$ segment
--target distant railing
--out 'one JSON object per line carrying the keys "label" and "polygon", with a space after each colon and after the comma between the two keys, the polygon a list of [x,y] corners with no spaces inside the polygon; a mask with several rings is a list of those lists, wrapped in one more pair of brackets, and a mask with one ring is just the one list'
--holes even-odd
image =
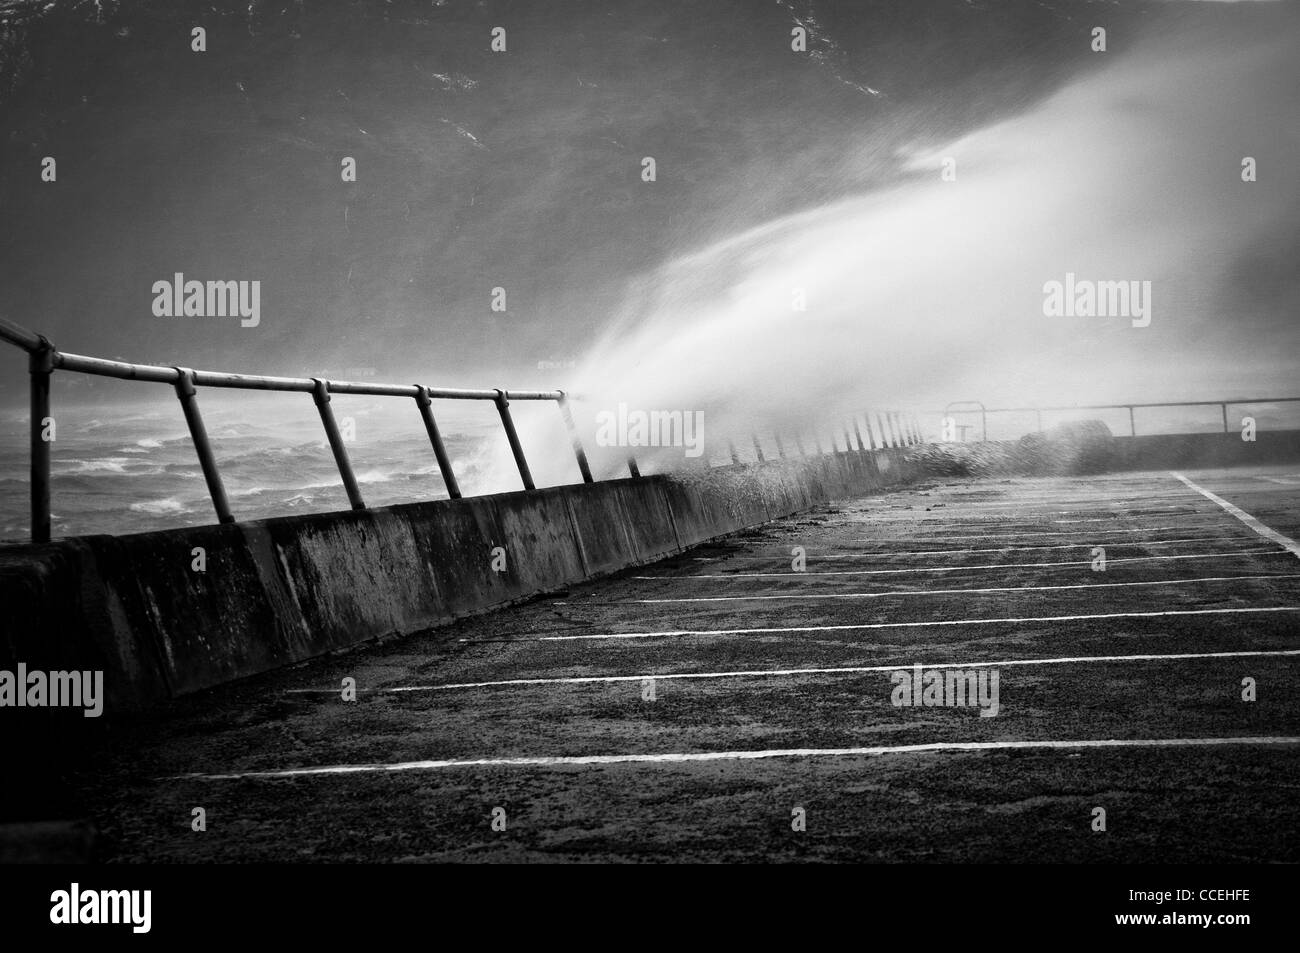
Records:
{"label": "distant railing", "polygon": [[1230,432],[1227,408],[1231,406],[1244,406],[1275,403],[1300,402],[1300,397],[1280,398],[1248,398],[1212,401],[1153,402],[1116,404],[1097,404],[1066,406],[987,408],[979,401],[955,401],[948,404],[943,411],[944,418],[950,418],[954,413],[965,414],[979,413],[981,417],[981,441],[987,441],[989,414],[1035,413],[1037,422],[1037,431],[1043,431],[1042,414],[1046,412],[1072,412],[1088,410],[1128,410],[1131,436],[1136,436],[1135,408],[1155,408],[1217,406],[1221,408],[1224,434]]}
{"label": "distant railing", "polygon": [[[595,482],[569,406],[570,396],[563,390],[536,391],[496,389],[479,390],[267,376],[196,370],[185,367],[126,363],[58,351],[44,336],[0,317],[0,339],[25,350],[29,354],[31,535],[34,542],[48,542],[51,536],[50,483],[50,441],[44,437],[45,422],[50,418],[50,381],[55,370],[173,385],[176,391],[219,522],[235,522],[197,401],[197,387],[311,393],[352,509],[366,509],[341,433],[330,406],[331,394],[403,397],[415,399],[449,496],[458,500],[462,495],[431,407],[433,399],[490,400],[495,404],[525,491],[536,487],[509,409],[511,400],[556,402],[563,418],[584,483]],[[876,413],[880,447],[895,447],[923,442],[916,415],[893,411]],[[629,454],[626,461],[631,477],[641,477],[635,456]],[[866,449],[856,417],[851,421],[860,452]],[[757,461],[765,461],[757,434],[752,437]],[[869,410],[864,418],[873,447],[876,442]],[[780,459],[787,459],[779,432],[774,436]],[[734,442],[729,446],[732,463],[741,463]],[[807,457],[797,433],[794,439],[801,455]],[[853,449],[846,423],[844,436],[847,448]],[[824,452],[816,440],[817,454]]]}

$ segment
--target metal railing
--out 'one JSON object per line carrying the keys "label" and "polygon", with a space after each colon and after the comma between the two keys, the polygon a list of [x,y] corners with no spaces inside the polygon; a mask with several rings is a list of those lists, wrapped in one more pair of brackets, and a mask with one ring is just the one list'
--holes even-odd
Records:
{"label": "metal railing", "polygon": [[[1036,415],[1037,431],[1043,432],[1043,412],[1073,412],[1089,410],[1128,410],[1131,436],[1137,436],[1135,408],[1156,408],[1216,406],[1221,408],[1224,434],[1230,432],[1227,408],[1231,406],[1245,406],[1276,403],[1291,403],[1300,402],[1300,397],[1278,398],[1246,398],[1226,400],[1124,403],[1120,404],[1097,404],[1062,406],[987,408],[979,401],[952,401],[944,408],[943,415],[946,419],[955,413],[968,414],[979,413],[981,418],[981,441],[987,441],[989,414],[1032,413]],[[960,405],[973,405],[964,408]]]}
{"label": "metal railing", "polygon": [[[537,489],[510,411],[510,401],[554,401],[560,410],[584,484],[595,481],[569,405],[572,396],[561,390],[464,389],[254,375],[189,369],[185,367],[128,363],[58,351],[44,336],[0,317],[0,339],[28,352],[30,388],[30,451],[31,541],[48,542],[51,536],[50,482],[51,478],[50,442],[43,434],[50,417],[51,378],[56,370],[129,380],[169,384],[175,389],[219,523],[235,522],[197,400],[198,387],[311,393],[352,509],[366,508],[345,444],[329,403],[333,394],[414,398],[448,493],[453,500],[463,497],[431,406],[434,399],[492,401],[496,407],[525,491]],[[857,452],[880,447],[900,447],[922,442],[919,420],[913,413],[864,411],[869,443],[864,441],[855,415],[851,431],[857,435]],[[625,461],[631,478],[642,476],[635,456],[629,453]],[[758,463],[765,459],[757,433],[751,435]],[[780,433],[773,433],[780,460],[787,459]],[[802,457],[808,456],[797,433],[794,439]],[[845,421],[846,452],[854,450]],[[731,461],[740,462],[734,443],[730,447]],[[871,414],[876,416],[879,435],[872,431]],[[818,455],[825,453],[816,439]]]}

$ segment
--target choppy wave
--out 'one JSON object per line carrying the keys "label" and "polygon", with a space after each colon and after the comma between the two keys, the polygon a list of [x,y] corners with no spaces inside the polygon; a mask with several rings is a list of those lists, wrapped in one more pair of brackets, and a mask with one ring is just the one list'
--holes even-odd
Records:
{"label": "choppy wave", "polygon": [[[61,438],[52,463],[52,495],[58,516],[54,522],[55,535],[138,532],[214,522],[214,513],[203,484],[203,473],[188,437],[172,438],[174,422],[140,420]],[[287,434],[245,435],[240,441],[228,440],[214,447],[219,470],[237,520],[252,520],[282,515],[347,509],[348,502],[328,443],[293,429]],[[358,483],[369,506],[382,506],[446,497],[436,460],[422,433],[392,435],[367,427],[369,442],[349,443]],[[26,537],[29,502],[26,454],[9,456],[0,462],[0,535],[9,540]],[[487,491],[479,483],[482,436],[454,433],[444,436],[457,473],[467,493]]]}
{"label": "choppy wave", "polygon": [[192,512],[192,507],[176,498],[169,497],[162,499],[138,502],[130,504],[129,509],[133,512],[155,515],[177,515]]}
{"label": "choppy wave", "polygon": [[128,457],[113,457],[88,460],[78,459],[59,460],[53,463],[54,475],[76,475],[101,472],[125,474]]}

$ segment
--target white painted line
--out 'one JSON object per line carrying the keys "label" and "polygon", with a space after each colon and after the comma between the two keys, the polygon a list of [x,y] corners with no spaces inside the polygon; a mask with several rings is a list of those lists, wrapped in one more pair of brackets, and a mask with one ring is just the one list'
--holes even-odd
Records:
{"label": "white painted line", "polygon": [[[823,554],[809,551],[808,558],[815,561],[868,558],[892,558],[904,556],[948,555],[963,554],[998,553],[1027,550],[1049,550],[1089,548],[1090,543],[1065,543],[1033,546],[1008,546],[989,548],[975,548],[914,551],[865,551],[846,553]],[[1107,543],[1108,547],[1140,547],[1169,545],[1190,542],[1227,542],[1236,540],[1254,542],[1253,537],[1198,536],[1168,540],[1144,541],[1122,541]],[[741,559],[763,561],[786,562],[789,558],[787,554],[765,555],[738,554],[713,557],[690,557],[691,561],[710,562],[729,562]]]}
{"label": "white painted line", "polygon": [[1247,745],[1290,745],[1300,743],[1300,737],[1256,736],[1198,738],[960,742],[830,749],[802,748],[679,753],[428,760],[391,763],[354,764],[215,774],[191,774],[159,779],[173,781],[204,781],[287,778],[309,776],[376,773],[465,768],[583,766],[630,764],[665,764],[722,761],[740,761],[784,758],[863,757],[955,751],[971,752],[1003,750],[1192,747]]}
{"label": "white painted line", "polygon": [[[941,567],[914,567],[893,569],[822,571],[745,572],[709,574],[635,576],[627,577],[638,580],[690,580],[789,577],[795,578],[804,577],[859,575],[875,575],[967,571],[1018,568],[1035,568],[1091,565],[1091,560],[1076,561]],[[1140,562],[1218,558],[1232,558],[1255,555],[1281,555],[1270,549],[1254,549],[1225,553],[1185,554],[1117,558],[1107,560],[1108,565]]]}
{"label": "white painted line", "polygon": [[916,501],[910,510],[851,513],[854,519],[836,521],[854,523],[888,523],[908,524],[926,520],[944,519],[948,521],[993,522],[1003,521],[1019,523],[1038,522],[1058,523],[1081,522],[1099,522],[1147,517],[1180,519],[1217,516],[1216,511],[1190,503],[1185,496],[1183,504],[1136,504],[1132,508],[1108,507],[1071,507],[1023,505],[1013,502],[1000,503],[995,507],[978,507],[972,504],[928,504],[924,501]]}
{"label": "white painted line", "polygon": [[[602,676],[584,676],[512,679],[492,681],[391,687],[376,689],[358,689],[358,694],[397,694],[541,685],[618,683],[651,680],[676,680],[789,677],[831,674],[866,674],[910,670],[917,664],[926,669],[1000,668],[1005,667],[1124,662],[1154,662],[1252,657],[1300,657],[1299,650],[1267,650],[1203,653],[1147,654],[1111,656],[1089,656],[990,661],[926,663],[901,663],[890,665],[755,670]],[[307,694],[339,697],[339,688],[324,689],[289,689],[285,694]]]}
{"label": "white painted line", "polygon": [[[1121,518],[1132,518],[1135,514],[1123,512],[1102,517],[1052,520],[1048,522],[1059,524],[1075,524],[1088,523],[1111,522]],[[1159,514],[1165,518],[1187,518],[1194,517],[1198,518],[1211,517],[1217,518],[1218,514],[1211,511],[1197,512],[1182,514]]]}
{"label": "white painted line", "polygon": [[1229,502],[1196,484],[1181,474],[1171,471],[1172,475],[1187,486],[1214,502],[1235,518],[1239,520],[1261,536],[1275,543],[1296,557],[1300,559],[1300,543],[1269,528],[1252,516]]}
{"label": "white painted line", "polygon": [[[907,489],[897,491],[897,499],[913,500],[918,505],[938,505],[942,508],[954,508],[971,509],[997,507],[1011,508],[1025,506],[1063,507],[1067,510],[1097,509],[1101,507],[1167,506],[1171,507],[1188,505],[1187,496],[1176,493],[1161,493],[1149,495],[1125,496],[1062,497],[1049,494],[1019,495],[1011,491],[996,499],[965,499],[958,495],[925,496],[919,493],[909,494]],[[889,512],[894,506],[886,504],[875,507],[849,507],[846,512]]]}
{"label": "white painted line", "polygon": [[[1071,537],[1084,536],[1091,538],[1102,535],[1111,535],[1127,533],[1145,533],[1176,530],[1184,531],[1189,527],[1169,526],[1156,526],[1124,529],[1089,531],[1024,531],[1002,534],[931,535],[923,539],[938,542],[963,539],[972,540],[999,539],[1014,539],[1043,536],[1058,537],[1067,536]],[[914,523],[901,523],[909,532],[908,539],[916,539],[916,530],[924,528]],[[792,538],[801,535],[790,529],[789,534]],[[872,542],[880,542],[879,537],[869,537]]]}
{"label": "white painted line", "polygon": [[1300,612],[1300,606],[1280,606],[1276,607],[1254,607],[1067,615],[1038,617],[1019,617],[821,625],[700,630],[669,630],[642,632],[547,636],[501,640],[458,639],[464,643],[484,641],[566,641],[721,635],[772,634],[799,632],[818,632],[973,625],[1007,624],[1135,618],[1179,617],[1183,616],[1291,612]]}
{"label": "white painted line", "polygon": [[1300,578],[1300,572],[1224,577],[1199,577],[1186,579],[1042,586],[1029,586],[964,588],[912,591],[897,590],[866,593],[799,593],[768,595],[622,600],[592,603],[557,602],[553,605],[605,606],[612,605],[727,602],[734,601],[763,601],[841,599],[863,599],[897,597],[925,597],[942,595],[1020,592],[1181,585],[1233,581],[1248,581],[1264,579],[1289,579]]}
{"label": "white painted line", "polygon": [[[946,528],[980,528],[1016,530],[1017,526],[1025,528],[1015,531],[1020,535],[1039,535],[1038,527],[1052,525],[1103,524],[1108,523],[1130,527],[1134,520],[1146,517],[1185,519],[1194,514],[1138,514],[1118,513],[1111,517],[1092,519],[1045,519],[1032,515],[1023,518],[1016,512],[999,515],[966,516],[939,512],[931,512],[908,519],[875,519],[867,521],[852,521],[845,526],[870,525],[872,529],[880,528],[889,529],[896,527],[912,532]],[[1196,515],[1197,524],[1168,525],[1159,528],[1174,531],[1185,531],[1200,527],[1204,524],[1221,525],[1222,515],[1216,512],[1207,511]],[[1098,530],[1042,531],[1042,535],[1080,535],[1086,532],[1128,532],[1132,529]],[[1139,527],[1137,531],[1147,531],[1148,527]]]}
{"label": "white painted line", "polygon": [[[1164,519],[1196,520],[1217,519],[1220,514],[1210,509],[1181,512],[1151,512],[1118,510],[1101,517],[1060,519],[1047,517],[1053,515],[1053,511],[1047,510],[1036,512],[1010,506],[1005,511],[974,514],[945,506],[921,510],[915,510],[904,515],[870,514],[868,519],[836,521],[842,524],[849,524],[869,522],[873,525],[885,525],[916,526],[928,523],[983,523],[1012,526],[1019,525],[1098,523],[1129,521],[1149,516]],[[1081,512],[1098,512],[1094,510]]]}

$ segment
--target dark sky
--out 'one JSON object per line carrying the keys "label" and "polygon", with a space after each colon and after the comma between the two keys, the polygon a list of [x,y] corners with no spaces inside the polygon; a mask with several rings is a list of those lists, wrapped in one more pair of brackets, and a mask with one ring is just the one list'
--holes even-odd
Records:
{"label": "dark sky", "polygon": [[[628,277],[653,268],[673,250],[870,185],[874,169],[827,165],[827,145],[862,126],[888,131],[917,117],[955,129],[1038,94],[1077,57],[1062,52],[1079,26],[1043,4],[684,2],[253,2],[113,2],[4,5],[0,274],[3,313],[43,331],[67,350],[253,369],[427,366],[444,375],[526,368],[541,359],[570,359],[618,306]],[[155,318],[150,286],[178,271],[195,278],[261,279],[263,321],[255,331],[221,320]],[[811,57],[789,51],[790,28],[811,15]],[[48,154],[58,161],[58,182],[41,185],[38,164]],[[654,187],[640,182],[640,159],[649,154],[659,163]],[[489,311],[490,289],[507,288],[507,316]],[[357,158],[359,182],[340,182],[340,159]],[[507,28],[507,53],[489,52],[490,29]],[[190,51],[190,28],[207,29],[207,53]]]}
{"label": "dark sky", "polygon": [[[218,369],[342,376],[347,368],[375,367],[383,378],[467,384],[555,382],[557,371],[537,372],[537,361],[578,359],[624,309],[628,289],[674,256],[768,221],[905,179],[894,154],[903,145],[944,141],[1030,107],[1097,63],[1086,47],[1090,25],[1105,16],[1115,57],[1155,27],[1238,15],[1216,4],[1111,4],[926,0],[859,2],[650,0],[257,2],[169,0],[33,3],[5,0],[0,48],[0,313],[42,331],[64,350]],[[261,280],[261,325],[245,329],[234,319],[154,317],[150,285],[179,271],[194,279]],[[1246,284],[1288,282],[1265,257],[1238,269]],[[19,361],[0,363],[10,400],[22,389]],[[790,29],[799,23],[810,31],[808,56],[790,52]],[[357,158],[359,182],[340,182],[342,157]],[[40,160],[57,158],[58,182],[40,183]],[[507,53],[488,50],[493,26],[507,28]],[[641,157],[656,157],[658,182],[641,182]],[[190,29],[207,29],[207,53],[190,51]],[[496,285],[507,289],[507,315],[488,308]]]}

